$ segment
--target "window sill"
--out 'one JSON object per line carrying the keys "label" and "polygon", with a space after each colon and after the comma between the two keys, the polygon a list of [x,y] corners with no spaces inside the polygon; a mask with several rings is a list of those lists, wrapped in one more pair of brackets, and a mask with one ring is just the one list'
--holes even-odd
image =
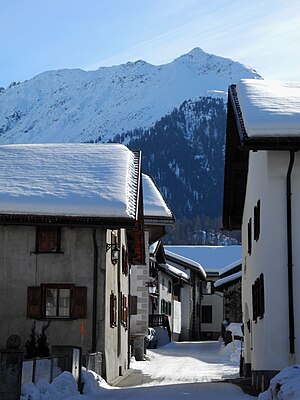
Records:
{"label": "window sill", "polygon": [[47,252],[45,251],[46,252],[38,251],[33,251],[35,252],[30,252],[30,255],[35,254],[33,255],[48,254],[62,254],[63,256],[64,252],[60,251],[54,251],[50,252],[52,251]]}

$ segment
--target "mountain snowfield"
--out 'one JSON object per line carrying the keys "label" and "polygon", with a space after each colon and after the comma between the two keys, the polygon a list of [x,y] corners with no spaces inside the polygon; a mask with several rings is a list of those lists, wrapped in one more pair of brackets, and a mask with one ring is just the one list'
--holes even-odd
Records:
{"label": "mountain snowfield", "polygon": [[172,62],[164,65],[154,66],[143,61],[129,62],[120,66],[102,67],[95,71],[71,70],[67,69],[45,72],[28,81],[13,85],[0,93],[0,143],[48,143],[93,141],[97,139],[104,143],[111,140],[117,135],[139,128],[150,128],[162,117],[181,105],[184,101],[208,96],[226,99],[228,84],[236,83],[242,78],[261,78],[255,71],[231,60],[206,53],[198,48],[177,58]]}

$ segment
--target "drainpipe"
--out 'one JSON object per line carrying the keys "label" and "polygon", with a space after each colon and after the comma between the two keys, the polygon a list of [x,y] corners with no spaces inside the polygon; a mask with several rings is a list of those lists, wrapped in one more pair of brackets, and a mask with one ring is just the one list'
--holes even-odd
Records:
{"label": "drainpipe", "polygon": [[93,238],[94,258],[93,279],[93,300],[92,321],[92,344],[91,349],[92,353],[96,352],[97,330],[97,306],[98,292],[97,294],[98,288],[98,250],[96,232],[96,228],[93,228],[92,232]]}
{"label": "drainpipe", "polygon": [[295,363],[295,338],[294,315],[294,307],[293,284],[293,264],[292,241],[292,216],[291,195],[292,197],[291,188],[291,175],[294,163],[295,155],[295,151],[290,150],[290,160],[286,178],[286,196],[287,218],[287,240],[288,262],[288,293],[289,315],[289,341],[290,359],[291,365]]}

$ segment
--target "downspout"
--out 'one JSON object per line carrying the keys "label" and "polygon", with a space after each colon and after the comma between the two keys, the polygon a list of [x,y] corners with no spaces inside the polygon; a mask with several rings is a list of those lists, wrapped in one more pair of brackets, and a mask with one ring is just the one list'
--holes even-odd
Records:
{"label": "downspout", "polygon": [[93,228],[92,232],[93,238],[94,259],[93,272],[93,300],[92,321],[92,344],[91,349],[92,353],[96,352],[97,332],[97,314],[98,284],[98,250],[96,232],[96,228]]}
{"label": "downspout", "polygon": [[295,357],[295,336],[294,307],[293,284],[293,269],[292,234],[292,214],[291,195],[292,197],[291,188],[291,175],[294,163],[295,155],[295,151],[290,150],[290,160],[286,178],[286,196],[287,218],[287,241],[288,263],[288,293],[289,315],[289,343],[290,359],[290,363],[293,364],[296,362]]}

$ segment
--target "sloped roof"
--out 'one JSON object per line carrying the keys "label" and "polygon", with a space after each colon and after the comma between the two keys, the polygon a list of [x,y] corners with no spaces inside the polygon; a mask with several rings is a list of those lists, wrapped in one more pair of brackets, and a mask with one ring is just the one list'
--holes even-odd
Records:
{"label": "sloped roof", "polygon": [[229,265],[241,259],[241,255],[242,249],[240,245],[228,246],[180,246],[173,245],[167,246],[166,244],[165,248],[166,256],[170,252],[177,255],[181,257],[185,257],[194,262],[198,263],[204,269],[206,273],[217,273],[224,268]]}
{"label": "sloped roof", "polygon": [[137,217],[137,200],[139,187],[140,167],[140,153],[131,151],[121,144],[22,144],[18,145],[0,145],[0,152],[0,215],[2,220],[12,215],[33,216],[43,216],[64,217],[117,219],[134,222]]}
{"label": "sloped roof", "polygon": [[232,230],[239,230],[241,227],[247,181],[249,154],[249,150],[300,150],[300,83],[294,82],[281,82],[250,79],[243,79],[236,85],[231,85],[228,94],[228,103],[226,139],[223,208],[223,229]]}
{"label": "sloped roof", "polygon": [[172,223],[174,222],[174,218],[172,213],[165,201],[159,190],[153,180],[149,175],[143,174],[142,173],[143,189],[144,216],[144,217],[148,219],[164,219],[168,220]]}
{"label": "sloped roof", "polygon": [[176,246],[164,246],[165,253],[167,261],[168,260],[174,263],[197,272],[201,275],[204,280],[206,279],[206,274],[204,269],[201,264],[192,259],[182,255],[172,249],[172,248]]}
{"label": "sloped roof", "polygon": [[224,288],[234,284],[240,281],[241,281],[242,275],[242,271],[240,271],[233,274],[217,280],[218,281],[214,282],[214,287],[217,288],[218,291],[222,291]]}

